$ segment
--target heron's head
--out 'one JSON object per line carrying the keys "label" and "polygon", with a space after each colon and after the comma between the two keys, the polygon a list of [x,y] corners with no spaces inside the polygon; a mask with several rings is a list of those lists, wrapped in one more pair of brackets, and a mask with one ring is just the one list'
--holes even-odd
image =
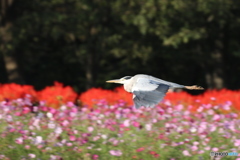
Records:
{"label": "heron's head", "polygon": [[118,79],[105,81],[108,83],[115,83],[124,84],[125,83],[133,77],[130,76],[125,76],[125,77]]}

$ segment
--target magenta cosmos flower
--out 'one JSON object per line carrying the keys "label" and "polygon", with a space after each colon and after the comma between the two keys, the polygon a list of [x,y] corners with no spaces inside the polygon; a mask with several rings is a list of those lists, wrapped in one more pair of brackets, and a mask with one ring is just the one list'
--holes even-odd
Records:
{"label": "magenta cosmos flower", "polygon": [[109,153],[114,156],[121,156],[122,154],[123,153],[119,150],[110,150]]}

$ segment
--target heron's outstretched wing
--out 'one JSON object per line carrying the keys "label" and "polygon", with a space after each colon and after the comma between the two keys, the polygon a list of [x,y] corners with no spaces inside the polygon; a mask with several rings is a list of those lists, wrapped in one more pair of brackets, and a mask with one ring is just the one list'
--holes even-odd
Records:
{"label": "heron's outstretched wing", "polygon": [[168,85],[144,78],[138,78],[132,89],[133,96],[133,100],[136,108],[138,108],[142,106],[149,107],[153,107],[161,101],[165,95],[169,88],[169,86]]}

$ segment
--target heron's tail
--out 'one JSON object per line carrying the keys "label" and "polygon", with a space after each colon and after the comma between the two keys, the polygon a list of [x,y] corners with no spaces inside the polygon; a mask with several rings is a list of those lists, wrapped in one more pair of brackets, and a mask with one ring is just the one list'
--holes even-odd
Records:
{"label": "heron's tail", "polygon": [[186,89],[193,90],[203,90],[204,88],[200,86],[192,85],[194,86],[185,86]]}

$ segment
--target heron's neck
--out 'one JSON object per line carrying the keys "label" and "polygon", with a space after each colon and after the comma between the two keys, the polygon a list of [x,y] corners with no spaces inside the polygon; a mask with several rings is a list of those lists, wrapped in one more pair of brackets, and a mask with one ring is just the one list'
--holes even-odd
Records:
{"label": "heron's neck", "polygon": [[124,89],[128,92],[132,92],[132,84],[133,86],[132,81],[128,80],[126,80],[124,84]]}

